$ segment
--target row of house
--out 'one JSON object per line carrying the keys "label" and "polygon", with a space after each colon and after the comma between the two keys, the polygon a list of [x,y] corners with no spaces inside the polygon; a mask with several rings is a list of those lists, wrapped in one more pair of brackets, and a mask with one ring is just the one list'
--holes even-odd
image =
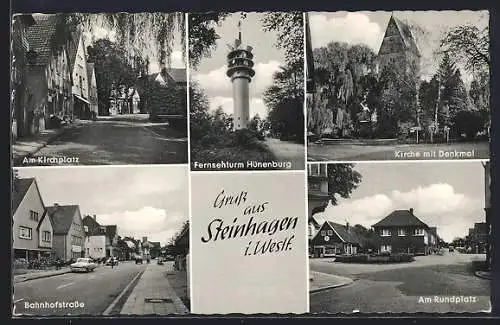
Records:
{"label": "row of house", "polygon": [[[114,256],[117,236],[117,225],[109,226],[100,227],[90,229],[88,225],[91,217],[87,216],[83,218],[78,205],[63,205],[55,204],[51,206],[46,206],[41,195],[37,182],[35,178],[16,178],[13,182],[13,200],[12,204],[13,222],[12,230],[13,254],[14,259],[24,259],[28,261],[39,261],[43,259],[59,259],[65,261],[73,260],[82,257],[105,257]],[[102,235],[104,240],[93,236]]]}
{"label": "row of house", "polygon": [[354,254],[371,250],[382,253],[386,252],[420,254],[429,254],[437,250],[441,241],[437,233],[437,228],[430,226],[415,216],[413,208],[406,210],[395,210],[374,225],[365,234],[346,223],[345,225],[336,223],[326,220],[320,220],[315,214],[325,209],[329,199],[328,169],[326,164],[309,164],[308,169],[308,194],[309,216],[309,240],[310,254],[316,256],[344,254]]}
{"label": "row of house", "polygon": [[81,31],[70,32],[66,40],[60,40],[60,21],[57,15],[36,14],[32,15],[14,15],[12,23],[12,84],[11,105],[12,133],[13,139],[37,133],[47,128],[55,127],[52,123],[53,117],[57,117],[62,120],[89,119],[98,112],[97,86],[94,65],[89,63],[83,38]]}

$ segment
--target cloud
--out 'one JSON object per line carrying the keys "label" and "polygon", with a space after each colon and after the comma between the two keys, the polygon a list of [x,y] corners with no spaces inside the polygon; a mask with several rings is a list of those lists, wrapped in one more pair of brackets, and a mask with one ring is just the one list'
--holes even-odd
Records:
{"label": "cloud", "polygon": [[183,222],[187,220],[187,216],[180,212],[168,212],[165,210],[152,207],[144,207],[140,209],[128,211],[119,211],[109,214],[101,214],[97,216],[97,220],[101,225],[116,224],[118,229],[118,235],[122,236],[132,236],[136,238],[140,238],[146,236],[153,241],[159,241],[164,245],[181,227]]}
{"label": "cloud", "polygon": [[[226,113],[230,114],[234,114],[233,107],[233,101],[232,97],[215,96],[217,97],[212,98],[210,102],[210,110],[214,111],[221,106]],[[261,98],[250,98],[250,118],[252,118],[255,114],[259,114],[260,118],[265,118],[267,115],[267,108],[264,102]]]}
{"label": "cloud", "polygon": [[[226,73],[227,67],[225,65],[205,73],[199,73],[193,76],[193,79],[196,80],[205,91],[209,98],[218,97],[232,97],[232,88],[230,80]],[[266,63],[260,62],[254,65],[255,75],[250,84],[250,93],[252,97],[262,97],[262,95],[267,88],[273,84],[273,74],[279,70],[281,64],[278,61],[272,60]]]}
{"label": "cloud", "polygon": [[414,208],[415,215],[430,226],[438,226],[438,233],[444,240],[449,241],[458,236],[462,237],[467,234],[468,228],[472,227],[474,222],[484,222],[484,215],[482,202],[460,193],[456,193],[453,187],[448,184],[441,183],[423,187],[418,187],[406,192],[393,191],[389,194],[378,194],[354,200],[340,199],[337,206],[329,205],[324,212],[314,216],[321,220],[328,220],[340,223],[360,224],[366,227],[370,227],[393,211],[399,209],[407,209]]}
{"label": "cloud", "polygon": [[[171,53],[170,60],[170,67],[173,68],[186,68],[185,63],[183,57],[182,51],[177,50],[179,51],[174,51]],[[155,73],[160,71],[159,64],[156,62],[151,61],[149,66],[149,70],[151,73]]]}
{"label": "cloud", "polygon": [[358,44],[364,44],[377,51],[383,36],[383,32],[378,24],[373,22],[363,13],[350,12],[342,17],[335,17],[329,18],[322,14],[315,14],[310,16],[311,41],[314,48],[322,47],[333,41],[350,43],[351,45]]}

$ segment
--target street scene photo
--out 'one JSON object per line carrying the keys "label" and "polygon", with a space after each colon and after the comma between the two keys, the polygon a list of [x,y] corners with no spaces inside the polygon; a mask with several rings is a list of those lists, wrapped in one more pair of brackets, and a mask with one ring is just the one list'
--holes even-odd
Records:
{"label": "street scene photo", "polygon": [[20,167],[37,166],[154,164],[180,164],[188,162],[187,119],[187,75],[185,59],[185,13],[61,13],[57,14],[17,14],[12,16],[11,69],[11,121],[12,155],[14,166]]}
{"label": "street scene photo", "polygon": [[114,167],[36,167],[15,169],[13,173],[12,204],[12,241],[13,316],[107,316],[188,314],[190,309],[188,263],[189,243],[188,166]]}
{"label": "street scene photo", "polygon": [[357,12],[306,13],[307,92],[306,96],[308,161],[330,161],[425,160],[489,159],[489,152],[491,116],[490,109],[490,94],[489,11],[380,11],[372,12]]}
{"label": "street scene photo", "polygon": [[189,43],[189,69],[191,170],[301,170],[305,169],[304,90],[304,51],[303,12],[279,12],[243,13],[201,13],[188,15]]}
{"label": "street scene photo", "polygon": [[309,251],[310,283],[310,313],[350,314],[355,313],[468,313],[491,312],[490,295],[491,269],[490,164],[486,161],[410,162],[335,164],[313,163],[308,165]]}

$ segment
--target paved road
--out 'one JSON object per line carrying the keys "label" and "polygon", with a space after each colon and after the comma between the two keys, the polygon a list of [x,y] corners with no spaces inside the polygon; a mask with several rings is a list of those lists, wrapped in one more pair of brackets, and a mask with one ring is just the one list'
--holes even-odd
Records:
{"label": "paved road", "polygon": [[286,141],[282,141],[278,139],[272,138],[266,138],[266,143],[275,156],[279,161],[287,161],[291,162],[291,170],[303,170],[305,167],[305,146],[297,143]]}
{"label": "paved road", "polygon": [[[400,313],[431,312],[476,312],[490,310],[490,281],[475,277],[469,270],[469,262],[479,256],[458,255],[417,257],[416,261],[412,263],[381,265],[344,264],[318,260],[312,260],[310,264],[312,270],[326,273],[348,276],[355,280],[353,284],[343,287],[311,294],[310,303],[310,309],[312,313],[350,313],[354,312],[373,313],[395,312]],[[435,300],[446,296],[448,300],[451,296],[462,296],[458,302]]]}
{"label": "paved road", "polygon": [[[73,162],[69,165],[148,164],[176,164],[187,163],[187,156],[188,144],[186,134],[180,131],[173,129],[164,123],[152,123],[138,119],[128,119],[122,116],[120,120],[107,119],[92,122],[87,121],[66,132],[57,139],[36,153],[33,157],[53,157],[64,158],[79,157],[78,162]],[[50,163],[37,162],[33,165],[54,165]]]}
{"label": "paved road", "polygon": [[[101,315],[106,309],[133,279],[140,272],[145,269],[146,265],[136,265],[130,262],[124,262],[113,268],[106,266],[101,266],[91,273],[69,273],[61,275],[18,283],[14,285],[14,314],[46,315]],[[32,309],[26,308],[26,303],[62,302],[71,303],[77,301],[84,304],[84,308],[52,308]]]}
{"label": "paved road", "polygon": [[[463,143],[441,144],[425,144],[399,145],[395,146],[389,145],[361,145],[339,144],[326,145],[308,144],[308,161],[338,161],[353,160],[357,161],[376,160],[417,160],[470,159],[489,159],[489,142],[481,142],[479,143]],[[455,151],[470,151],[474,150],[474,155],[470,157],[459,158],[443,157],[439,157],[440,151],[444,153],[446,152],[451,153]],[[430,152],[430,156],[423,155]],[[416,156],[418,152],[421,156]],[[435,152],[436,156],[431,155]],[[414,153],[416,155],[407,155]]]}

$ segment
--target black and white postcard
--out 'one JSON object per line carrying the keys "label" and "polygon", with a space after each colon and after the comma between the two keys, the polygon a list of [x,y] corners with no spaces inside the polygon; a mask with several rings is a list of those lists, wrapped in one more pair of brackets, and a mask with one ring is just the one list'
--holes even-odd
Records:
{"label": "black and white postcard", "polygon": [[491,264],[490,165],[485,161],[462,162],[412,162],[337,164],[312,163],[308,167],[309,243],[310,269],[310,313],[463,313],[491,312],[490,296]]}
{"label": "black and white postcard", "polygon": [[15,166],[113,165],[133,164],[176,164],[187,163],[188,152],[187,129],[187,84],[185,54],[185,13],[97,13],[93,14],[66,13],[62,14],[19,14],[12,17],[11,68],[11,97],[12,155]]}
{"label": "black and white postcard", "polygon": [[489,13],[485,11],[413,11],[393,12],[377,11],[373,12],[313,12],[307,14],[306,36],[308,77],[307,129],[308,139],[308,161],[430,160],[473,159],[489,159],[490,119],[490,92]]}
{"label": "black and white postcard", "polygon": [[125,166],[104,168],[100,167],[38,167],[17,169],[13,177],[13,204],[12,227],[13,254],[12,259],[13,281],[13,316],[108,316],[188,314],[190,307],[188,265],[189,237],[188,166],[150,166],[146,168]]}
{"label": "black and white postcard", "polygon": [[188,14],[189,18],[190,124],[191,168],[196,170],[303,170],[305,165],[304,124],[304,107],[303,12],[265,12],[261,13],[214,13]]}

